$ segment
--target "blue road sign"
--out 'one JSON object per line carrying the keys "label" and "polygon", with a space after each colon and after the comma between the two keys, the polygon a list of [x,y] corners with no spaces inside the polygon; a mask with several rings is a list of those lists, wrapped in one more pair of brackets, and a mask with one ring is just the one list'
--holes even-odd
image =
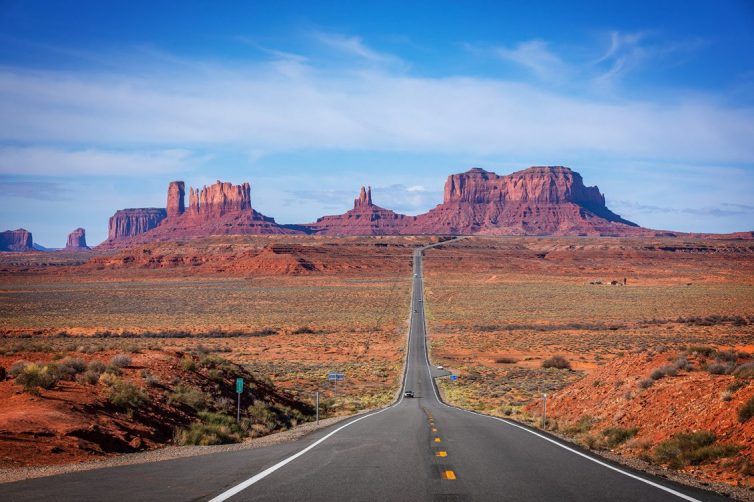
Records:
{"label": "blue road sign", "polygon": [[456,375],[450,375],[450,380],[453,380],[454,381],[458,379],[458,376]]}
{"label": "blue road sign", "polygon": [[344,373],[343,373],[331,372],[333,373],[328,373],[328,377],[327,377],[329,381],[341,381],[345,380],[345,376]]}

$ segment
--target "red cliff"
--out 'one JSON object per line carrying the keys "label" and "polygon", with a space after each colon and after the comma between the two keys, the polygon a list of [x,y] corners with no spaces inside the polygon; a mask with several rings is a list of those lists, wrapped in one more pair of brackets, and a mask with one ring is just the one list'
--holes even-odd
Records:
{"label": "red cliff", "polygon": [[114,241],[123,240],[146,232],[157,227],[167,216],[165,209],[159,208],[132,208],[119,210],[110,218],[109,222],[108,241]]}
{"label": "red cliff", "polygon": [[17,251],[15,252],[29,251],[33,250],[33,245],[32,234],[28,231],[22,228],[15,230],[11,230],[0,232],[0,251]]}
{"label": "red cliff", "polygon": [[68,236],[67,243],[65,249],[68,250],[84,250],[89,249],[86,243],[85,233],[85,229],[81,228],[77,228],[72,232]]}
{"label": "red cliff", "polygon": [[185,192],[185,186],[183,181],[174,181],[169,184],[166,211],[168,218],[175,218],[183,214],[185,210],[184,202]]}
{"label": "red cliff", "polygon": [[597,187],[587,187],[579,174],[566,167],[559,166],[532,167],[503,177],[476,167],[463,173],[449,176],[445,186],[443,203],[426,213],[418,216],[414,224],[407,229],[407,233],[487,234],[546,235],[565,235],[636,234],[638,229],[637,225],[621,218],[606,207],[604,197]]}

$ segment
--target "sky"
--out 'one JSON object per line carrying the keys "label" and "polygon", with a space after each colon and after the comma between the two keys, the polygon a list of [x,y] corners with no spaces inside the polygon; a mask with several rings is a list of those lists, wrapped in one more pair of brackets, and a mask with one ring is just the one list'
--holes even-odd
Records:
{"label": "sky", "polygon": [[754,1],[513,2],[497,1],[264,2],[0,1],[0,229],[27,228],[41,246],[62,247],[70,230],[84,226],[90,245],[106,239],[108,218],[120,207],[164,207],[168,182],[179,179],[196,188],[216,181],[251,182],[252,207],[282,223],[303,223],[350,209],[361,185],[372,185],[374,203],[409,215],[424,212],[441,202],[445,177],[477,166],[503,175],[534,165],[565,165],[582,174],[585,184],[599,186],[613,212],[649,228],[721,233],[754,228]]}

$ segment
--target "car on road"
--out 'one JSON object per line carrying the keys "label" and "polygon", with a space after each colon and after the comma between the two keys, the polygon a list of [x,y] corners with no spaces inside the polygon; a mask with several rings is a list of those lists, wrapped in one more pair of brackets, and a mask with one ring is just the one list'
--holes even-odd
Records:
{"label": "car on road", "polygon": [[414,398],[414,392],[410,390],[408,390],[404,392],[404,397],[407,398]]}
{"label": "car on road", "polygon": [[444,367],[440,365],[439,365],[435,367],[437,368],[436,369],[440,370],[444,370]]}

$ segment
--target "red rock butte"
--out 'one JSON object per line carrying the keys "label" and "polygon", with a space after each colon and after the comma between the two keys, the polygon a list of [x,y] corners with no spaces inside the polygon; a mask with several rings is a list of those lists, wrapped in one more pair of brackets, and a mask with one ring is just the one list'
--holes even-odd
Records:
{"label": "red rock butte", "polygon": [[229,234],[393,235],[464,235],[479,234],[502,235],[562,235],[655,236],[657,231],[642,228],[607,209],[604,196],[596,186],[585,186],[580,174],[562,166],[537,166],[503,176],[478,168],[449,176],[445,184],[443,202],[424,214],[411,217],[373,204],[371,187],[362,187],[352,209],[343,214],[320,217],[313,223],[294,225],[282,225],[254,210],[251,204],[251,188],[249,182],[238,185],[220,181],[200,189],[189,188],[189,206],[184,206],[185,186],[183,181],[170,182],[166,208],[120,209],[110,220],[109,238],[103,246]]}
{"label": "red rock butte", "polygon": [[81,250],[86,250],[90,248],[86,245],[85,229],[79,227],[73,231],[68,235],[67,243],[65,249],[70,251]]}
{"label": "red rock butte", "polygon": [[32,233],[22,228],[19,229],[0,232],[0,251],[14,251],[18,252],[29,251],[33,249]]}

